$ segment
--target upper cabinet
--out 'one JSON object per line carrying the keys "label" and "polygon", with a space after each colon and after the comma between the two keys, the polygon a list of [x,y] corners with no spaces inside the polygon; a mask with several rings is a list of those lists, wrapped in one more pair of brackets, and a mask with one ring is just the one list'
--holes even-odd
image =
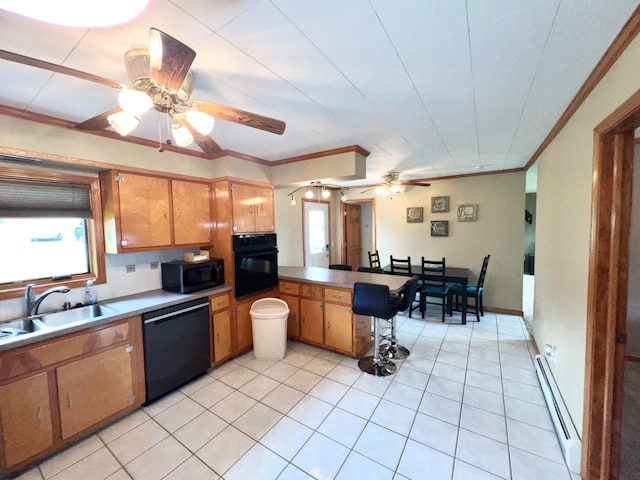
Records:
{"label": "upper cabinet", "polygon": [[160,177],[111,170],[102,172],[100,176],[105,232],[105,248],[107,253],[118,253],[189,246],[206,246],[212,243],[211,229],[210,188],[207,183],[171,179]]}
{"label": "upper cabinet", "polygon": [[258,232],[262,233],[275,231],[274,209],[273,202],[273,188],[269,186],[265,186],[236,183],[231,184],[231,194],[233,217],[232,234],[247,233],[254,233]]}

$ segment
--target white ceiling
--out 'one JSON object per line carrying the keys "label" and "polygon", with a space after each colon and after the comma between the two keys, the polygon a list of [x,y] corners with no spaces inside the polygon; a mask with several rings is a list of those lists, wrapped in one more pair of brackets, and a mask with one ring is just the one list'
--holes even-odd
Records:
{"label": "white ceiling", "polygon": [[[219,120],[212,135],[220,147],[267,160],[275,160],[357,144],[371,152],[367,162],[367,180],[345,183],[349,185],[376,182],[388,171],[401,171],[403,180],[426,178],[524,167],[639,3],[634,0],[167,0],[153,0],[143,15],[129,23],[107,28],[87,29],[60,27],[32,21],[0,10],[0,48],[129,84],[123,64],[123,54],[133,47],[148,47],[149,27],[153,26],[183,41],[198,53],[193,65],[196,81],[193,97],[284,120],[288,126],[282,136]],[[59,74],[0,60],[0,104],[78,122],[117,106],[117,92],[111,88]],[[131,135],[157,140],[159,122],[166,134],[166,121],[151,110]]]}

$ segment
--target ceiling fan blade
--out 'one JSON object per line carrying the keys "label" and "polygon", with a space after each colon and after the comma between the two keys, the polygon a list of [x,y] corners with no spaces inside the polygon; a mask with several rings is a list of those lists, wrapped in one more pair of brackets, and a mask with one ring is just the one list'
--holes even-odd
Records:
{"label": "ceiling fan blade", "polygon": [[154,28],[150,28],[150,76],[158,85],[163,86],[172,91],[177,91],[181,88],[187,74],[196,55],[195,51],[178,40],[163,32]]}
{"label": "ceiling fan blade", "polygon": [[222,149],[212,137],[208,135],[203,135],[190,125],[186,119],[178,118],[180,119],[175,119],[176,121],[187,128],[193,136],[194,140],[198,146],[202,149],[204,153],[211,154],[220,153]]}
{"label": "ceiling fan blade", "polygon": [[403,182],[404,185],[413,186],[419,186],[428,187],[432,185],[430,183],[426,183],[416,182],[406,181],[408,182]]}
{"label": "ceiling fan blade", "polygon": [[200,100],[193,100],[191,104],[191,108],[220,119],[259,129],[280,135],[285,131],[286,125],[283,121],[252,113],[238,109]]}
{"label": "ceiling fan blade", "polygon": [[0,59],[38,68],[70,76],[84,80],[90,81],[107,86],[119,89],[124,87],[124,84],[102,77],[95,75],[41,60],[11,52],[4,50],[0,50]]}
{"label": "ceiling fan blade", "polygon": [[81,130],[97,131],[109,127],[109,122],[107,118],[112,114],[122,111],[122,108],[118,107],[102,113],[85,121],[75,125],[75,128]]}

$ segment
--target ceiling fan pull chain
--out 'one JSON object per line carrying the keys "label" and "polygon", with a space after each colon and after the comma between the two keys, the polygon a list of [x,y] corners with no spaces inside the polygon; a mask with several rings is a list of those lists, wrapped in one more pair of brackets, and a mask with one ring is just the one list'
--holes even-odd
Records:
{"label": "ceiling fan pull chain", "polygon": [[162,140],[161,123],[161,119],[160,112],[158,112],[158,135],[159,143],[158,152],[162,153],[164,150]]}

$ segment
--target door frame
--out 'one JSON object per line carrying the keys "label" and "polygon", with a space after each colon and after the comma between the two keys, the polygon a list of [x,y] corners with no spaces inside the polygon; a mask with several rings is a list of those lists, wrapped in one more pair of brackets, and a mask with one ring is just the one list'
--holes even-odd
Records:
{"label": "door frame", "polygon": [[331,222],[331,201],[327,200],[311,199],[302,198],[302,221],[303,259],[303,265],[306,266],[306,226],[305,209],[304,207],[305,203],[318,203],[327,204],[328,206],[327,227],[328,229],[329,247],[328,251],[329,255],[329,264],[333,263],[332,262],[332,254],[331,241],[332,237]]}
{"label": "door frame", "polygon": [[631,197],[633,186],[634,131],[640,124],[640,91],[639,89],[594,129],[594,145],[591,228],[587,309],[587,330],[582,451],[581,474],[588,480],[617,478],[620,466],[620,442],[624,372],[624,343],[620,343],[618,335],[625,333],[627,316],[626,312],[629,252],[628,248],[631,217]]}
{"label": "door frame", "polygon": [[341,218],[340,226],[341,244],[341,257],[346,260],[346,242],[345,209],[347,204],[363,204],[370,203],[372,207],[372,252],[377,249],[376,207],[375,198],[367,198],[365,199],[360,199],[341,201],[339,206]]}

